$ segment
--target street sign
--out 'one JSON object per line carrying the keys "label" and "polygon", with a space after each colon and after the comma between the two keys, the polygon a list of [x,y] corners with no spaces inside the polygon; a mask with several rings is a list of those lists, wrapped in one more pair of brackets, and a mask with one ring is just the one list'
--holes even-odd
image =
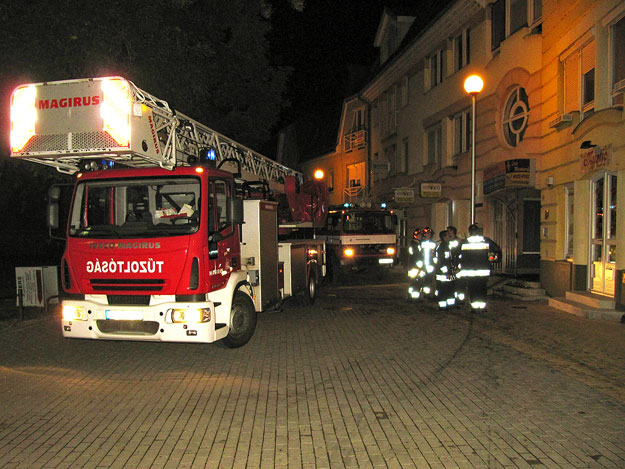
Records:
{"label": "street sign", "polygon": [[375,160],[371,162],[371,172],[374,174],[388,174],[390,170],[390,165],[389,161],[385,160]]}
{"label": "street sign", "polygon": [[420,196],[426,198],[440,198],[442,195],[442,184],[438,183],[420,183]]}
{"label": "street sign", "polygon": [[402,189],[395,189],[394,199],[396,203],[414,203],[414,188],[404,188]]}

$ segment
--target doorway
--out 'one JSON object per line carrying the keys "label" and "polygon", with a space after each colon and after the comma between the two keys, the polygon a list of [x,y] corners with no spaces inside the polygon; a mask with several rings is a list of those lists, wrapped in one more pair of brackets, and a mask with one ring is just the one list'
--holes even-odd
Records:
{"label": "doorway", "polygon": [[601,294],[613,296],[615,286],[616,234],[617,212],[616,208],[617,198],[617,176],[609,172],[603,172],[592,179],[591,188],[591,197],[590,256],[591,265],[589,271],[590,276],[589,283],[593,292]]}

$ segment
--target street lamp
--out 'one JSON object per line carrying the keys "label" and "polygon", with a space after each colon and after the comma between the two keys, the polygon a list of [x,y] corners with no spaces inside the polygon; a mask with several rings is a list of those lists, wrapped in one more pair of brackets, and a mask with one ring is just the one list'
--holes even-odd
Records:
{"label": "street lamp", "polygon": [[472,75],[467,77],[464,83],[464,88],[467,93],[471,95],[472,99],[472,138],[471,161],[471,224],[475,224],[475,209],[476,175],[476,96],[483,90],[483,81],[481,77],[477,75]]}
{"label": "street lamp", "polygon": [[316,180],[320,180],[324,178],[324,174],[323,170],[319,169],[318,169],[314,171],[314,177]]}

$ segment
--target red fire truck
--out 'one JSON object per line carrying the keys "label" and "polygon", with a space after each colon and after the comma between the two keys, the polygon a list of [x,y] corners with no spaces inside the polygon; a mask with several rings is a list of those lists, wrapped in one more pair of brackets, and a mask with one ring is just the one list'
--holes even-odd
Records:
{"label": "red fire truck", "polygon": [[[11,97],[11,156],[54,167],[76,178],[66,232],[66,247],[61,262],[61,279],[65,294],[62,306],[62,332],[68,338],[163,341],[207,343],[222,339],[228,347],[240,347],[249,341],[256,327],[256,313],[277,307],[286,298],[302,291],[309,304],[315,300],[318,285],[325,273],[325,246],[322,240],[301,236],[324,224],[327,210],[325,186],[302,181],[302,175],[261,155],[170,108],[167,102],[152,96],[120,76],[30,84],[17,87]],[[59,228],[59,188],[51,189],[47,219],[51,228]],[[278,226],[278,195],[286,195],[295,218],[285,227]],[[284,234],[295,229],[301,233],[291,238]],[[299,189],[285,194],[288,185]]]}

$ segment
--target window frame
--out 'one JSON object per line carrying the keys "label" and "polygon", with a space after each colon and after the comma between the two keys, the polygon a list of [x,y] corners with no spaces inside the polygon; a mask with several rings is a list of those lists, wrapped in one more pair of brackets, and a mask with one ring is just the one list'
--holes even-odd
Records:
{"label": "window frame", "polygon": [[[579,112],[582,120],[588,117],[594,113],[596,97],[596,81],[595,77],[596,69],[596,42],[593,36],[576,45],[571,51],[564,56],[560,58],[560,68],[562,71],[562,106],[563,114],[568,114],[574,112]],[[575,88],[575,95],[571,99],[568,83],[573,81],[568,79],[567,70],[567,62],[572,61],[575,76],[574,84]],[[592,55],[595,60],[592,67],[585,73],[583,72],[584,68],[584,50],[587,50],[592,45]],[[587,90],[588,80],[592,80],[592,99],[587,99],[588,94]],[[573,108],[569,109],[570,101],[574,103]]]}
{"label": "window frame", "polygon": [[[427,152],[426,150],[427,165],[434,164],[437,170],[442,167],[442,148],[443,144],[442,137],[442,122],[437,123],[425,129],[426,137],[425,139]],[[434,143],[435,147],[432,155],[431,151],[431,147],[430,134],[434,134]]]}
{"label": "window frame", "polygon": [[[467,109],[453,116],[452,115],[453,138],[453,156],[457,156],[469,151],[471,147],[472,130],[471,127],[471,111]],[[458,137],[460,137],[460,143],[458,143]]]}
{"label": "window frame", "polygon": [[[610,53],[609,57],[610,63],[611,95],[611,102],[612,106],[619,106],[623,107],[625,99],[625,66],[623,66],[621,78],[616,76],[616,57],[619,56],[625,55],[625,11],[609,25],[609,33]],[[615,30],[617,25],[623,28],[622,35],[622,43],[620,49],[620,54],[616,47],[617,45],[615,34]]]}
{"label": "window frame", "polygon": [[453,57],[453,69],[455,73],[470,64],[470,28],[467,27],[462,29],[460,33],[453,37],[451,42],[451,46]]}
{"label": "window frame", "polygon": [[[526,27],[536,27],[542,23],[542,0],[497,0],[489,5],[490,9],[491,29],[491,51],[496,52],[504,41],[509,37]],[[525,17],[525,21],[521,23],[512,31],[512,3],[517,1],[524,2]],[[499,23],[500,19],[495,23],[495,12],[498,16],[503,14],[503,29]],[[540,16],[536,16],[536,12],[539,8],[537,7],[536,2],[540,2]],[[497,34],[497,42],[495,39],[495,31]],[[501,8],[501,12],[495,10]]]}

